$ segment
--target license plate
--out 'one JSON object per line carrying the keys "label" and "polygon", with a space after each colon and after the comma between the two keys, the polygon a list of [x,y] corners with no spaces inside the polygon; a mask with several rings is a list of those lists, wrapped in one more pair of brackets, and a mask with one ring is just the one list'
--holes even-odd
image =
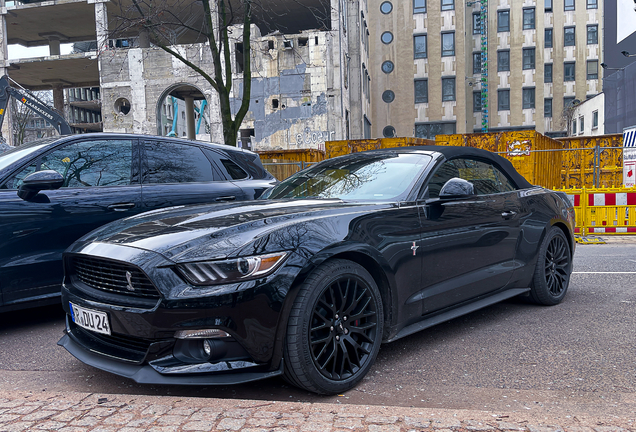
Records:
{"label": "license plate", "polygon": [[99,333],[110,335],[111,333],[107,313],[88,309],[73,304],[69,301],[72,321],[76,324],[86,329]]}

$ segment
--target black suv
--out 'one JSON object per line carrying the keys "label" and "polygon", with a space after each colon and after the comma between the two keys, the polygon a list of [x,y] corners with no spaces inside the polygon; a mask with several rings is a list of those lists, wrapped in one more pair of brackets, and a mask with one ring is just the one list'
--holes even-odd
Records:
{"label": "black suv", "polygon": [[4,311],[59,302],[62,277],[62,252],[73,242],[90,231],[113,220],[164,207],[255,199],[265,190],[276,183],[275,178],[264,169],[257,154],[227,146],[171,138],[126,134],[97,133],[49,138],[18,147],[0,155],[0,311]]}

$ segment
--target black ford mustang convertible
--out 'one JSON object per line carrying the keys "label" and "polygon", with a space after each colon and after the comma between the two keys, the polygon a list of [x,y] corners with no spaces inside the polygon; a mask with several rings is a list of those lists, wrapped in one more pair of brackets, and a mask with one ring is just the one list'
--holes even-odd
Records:
{"label": "black ford mustang convertible", "polygon": [[61,299],[67,314],[67,329],[59,344],[84,363],[144,383],[179,384],[232,384],[281,375],[296,386],[321,394],[341,393],[355,386],[370,369],[382,344],[514,296],[524,295],[538,304],[555,305],[565,297],[572,268],[574,211],[566,195],[530,185],[505,158],[474,148],[432,146],[381,150],[349,155],[321,162],[285,180],[256,201],[177,207],[145,213],[114,222],[83,237],[64,253],[65,276]]}

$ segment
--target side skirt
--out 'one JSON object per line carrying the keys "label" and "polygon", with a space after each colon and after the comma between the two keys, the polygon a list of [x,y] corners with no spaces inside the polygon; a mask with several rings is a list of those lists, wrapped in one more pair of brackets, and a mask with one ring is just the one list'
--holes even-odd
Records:
{"label": "side skirt", "polygon": [[495,294],[444,312],[405,327],[401,330],[393,337],[385,342],[392,342],[401,338],[425,329],[486,307],[530,291],[530,288],[516,288],[506,290]]}

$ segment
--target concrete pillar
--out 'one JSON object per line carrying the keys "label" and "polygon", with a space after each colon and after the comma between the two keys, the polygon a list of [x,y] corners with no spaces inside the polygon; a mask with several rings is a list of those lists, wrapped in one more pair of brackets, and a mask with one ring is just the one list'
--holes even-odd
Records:
{"label": "concrete pillar", "polygon": [[[6,15],[7,13],[5,0],[0,0],[0,76],[7,75],[6,61],[8,58],[7,30]],[[11,116],[9,112],[5,117],[0,133],[9,145],[13,145],[13,138]],[[10,104],[8,104],[7,109],[9,108]]]}
{"label": "concrete pillar", "polygon": [[64,94],[61,85],[54,85],[53,88],[53,97],[54,107],[58,112],[63,114],[64,112]]}
{"label": "concrete pillar", "polygon": [[59,38],[55,37],[49,37],[49,55],[53,56],[56,55],[60,55],[60,42]]}
{"label": "concrete pillar", "polygon": [[186,124],[186,128],[187,138],[192,140],[196,140],[195,120],[194,109],[194,101],[193,97],[185,97],[185,102]]}
{"label": "concrete pillar", "polygon": [[108,16],[107,12],[106,3],[102,0],[98,0],[95,4],[95,17],[96,29],[97,49],[100,53],[108,49],[109,32],[108,27]]}

